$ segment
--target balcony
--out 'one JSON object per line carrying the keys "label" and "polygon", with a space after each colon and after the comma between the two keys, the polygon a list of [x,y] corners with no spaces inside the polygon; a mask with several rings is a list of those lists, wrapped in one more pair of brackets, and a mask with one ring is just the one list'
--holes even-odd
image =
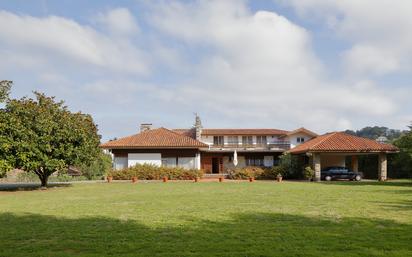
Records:
{"label": "balcony", "polygon": [[223,149],[227,150],[232,149],[239,149],[245,150],[243,149],[249,150],[247,149],[254,150],[289,150],[290,148],[290,142],[288,141],[277,141],[273,142],[270,142],[266,144],[261,144],[257,143],[253,144],[244,144],[240,143],[236,144],[228,144],[230,143],[222,144],[214,144],[210,145],[211,150],[212,149]]}

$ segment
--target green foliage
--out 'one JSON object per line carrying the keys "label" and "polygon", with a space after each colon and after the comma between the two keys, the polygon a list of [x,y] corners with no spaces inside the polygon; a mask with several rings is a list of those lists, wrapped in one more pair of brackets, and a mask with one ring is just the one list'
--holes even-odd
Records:
{"label": "green foliage", "polygon": [[359,130],[354,131],[350,130],[346,130],[345,133],[346,133],[375,140],[379,137],[383,136],[387,137],[390,141],[398,138],[403,134],[407,132],[408,131],[403,131],[395,129],[390,129],[386,127],[380,126],[369,126],[363,128]]}
{"label": "green foliage", "polygon": [[79,112],[75,113],[70,112],[63,102],[56,102],[53,97],[48,97],[43,94],[35,92],[35,99],[24,97],[20,99],[12,99],[7,100],[5,108],[0,111],[0,159],[5,160],[10,166],[28,171],[33,172],[40,178],[43,187],[47,185],[48,177],[56,171],[61,170],[69,165],[90,164],[98,154],[100,138],[97,133],[97,128],[90,116]]}
{"label": "green foliage", "polygon": [[315,171],[309,166],[307,166],[306,168],[305,166],[304,173],[304,177],[307,179],[313,179],[315,175]]}
{"label": "green foliage", "polygon": [[257,178],[260,179],[276,179],[279,174],[283,177],[286,172],[286,170],[281,166],[274,166],[270,168],[265,168],[263,173]]}
{"label": "green foliage", "polygon": [[12,81],[2,80],[4,81],[0,81],[0,102],[4,102],[9,96],[9,95],[11,88],[12,85]]}
{"label": "green foliage", "polygon": [[10,164],[10,163],[5,160],[0,160],[0,178],[4,177],[8,171],[12,170],[13,167]]}
{"label": "green foliage", "polygon": [[300,157],[296,155],[292,155],[289,153],[285,153],[279,157],[280,159],[279,163],[280,171],[283,177],[288,178],[296,179],[304,177],[303,176],[303,170],[304,162]]}
{"label": "green foliage", "polygon": [[106,175],[111,170],[112,166],[112,160],[110,155],[103,153],[103,151],[100,151],[97,157],[89,164],[83,163],[79,165],[79,167],[82,173],[82,175],[89,179],[89,180],[94,179],[99,179]]}
{"label": "green foliage", "polygon": [[[66,174],[62,173],[60,173],[56,176],[52,176],[49,178],[49,182],[63,182],[82,181],[87,180],[87,178],[83,176],[70,176]],[[17,175],[16,182],[26,182],[26,183],[38,181],[38,177],[35,173],[31,172],[25,172]]]}
{"label": "green foliage", "polygon": [[412,129],[407,133],[398,139],[393,142],[400,150],[400,152],[392,158],[392,164],[390,168],[391,174],[389,174],[393,177],[402,178],[412,178]]}
{"label": "green foliage", "polygon": [[120,170],[113,170],[108,173],[108,176],[112,176],[114,180],[129,180],[133,177],[136,177],[141,180],[157,180],[167,176],[169,179],[180,180],[186,180],[193,179],[197,177],[202,177],[204,173],[204,170],[190,169],[186,169],[178,167],[160,167],[155,165],[149,164],[137,164],[135,166]]}
{"label": "green foliage", "polygon": [[228,178],[233,179],[240,179],[257,178],[261,178],[264,173],[265,175],[265,169],[261,167],[255,166],[249,166],[242,168],[227,169]]}

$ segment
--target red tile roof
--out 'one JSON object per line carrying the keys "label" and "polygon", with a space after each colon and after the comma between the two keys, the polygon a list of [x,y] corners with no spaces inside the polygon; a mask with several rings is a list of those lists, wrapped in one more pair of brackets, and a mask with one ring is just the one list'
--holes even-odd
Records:
{"label": "red tile roof", "polygon": [[130,136],[107,142],[99,146],[108,149],[117,148],[198,148],[207,147],[209,146],[199,141],[192,138],[164,128],[159,128],[146,131]]}
{"label": "red tile roof", "polygon": [[179,133],[179,134],[193,138],[197,137],[195,136],[196,132],[194,128],[190,129],[172,129],[172,131]]}
{"label": "red tile roof", "polygon": [[332,132],[319,136],[293,148],[288,152],[295,154],[309,152],[396,152],[400,149],[390,144],[385,144],[377,142],[377,141],[361,137],[350,135],[343,132]]}
{"label": "red tile roof", "polygon": [[286,135],[289,131],[282,130],[276,129],[203,129],[202,131],[202,135]]}
{"label": "red tile roof", "polygon": [[289,135],[293,135],[299,133],[303,133],[314,137],[318,136],[318,134],[303,127],[302,127],[300,128],[299,128],[288,133],[287,132],[288,137]]}

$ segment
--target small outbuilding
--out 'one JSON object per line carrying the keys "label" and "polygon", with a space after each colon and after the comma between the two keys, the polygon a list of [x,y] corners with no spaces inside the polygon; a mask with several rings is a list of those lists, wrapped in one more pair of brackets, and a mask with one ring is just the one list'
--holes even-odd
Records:
{"label": "small outbuilding", "polygon": [[378,155],[378,179],[384,182],[387,178],[387,154],[399,152],[398,148],[392,145],[361,137],[355,136],[342,132],[332,132],[319,136],[288,151],[295,155],[301,155],[309,157],[309,162],[312,166],[315,172],[315,180],[320,182],[322,167],[339,166],[346,166],[346,157],[351,156],[351,169],[354,171],[358,171],[358,156],[363,155]]}

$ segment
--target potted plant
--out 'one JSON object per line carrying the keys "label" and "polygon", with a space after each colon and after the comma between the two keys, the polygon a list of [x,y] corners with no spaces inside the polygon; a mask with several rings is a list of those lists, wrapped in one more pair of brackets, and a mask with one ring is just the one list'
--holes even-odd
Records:
{"label": "potted plant", "polygon": [[308,181],[312,181],[314,176],[315,172],[310,166],[306,166],[308,167],[305,167],[304,171],[304,175],[307,180],[308,178]]}
{"label": "potted plant", "polygon": [[278,173],[277,177],[276,178],[278,182],[282,182],[283,177],[281,173]]}

